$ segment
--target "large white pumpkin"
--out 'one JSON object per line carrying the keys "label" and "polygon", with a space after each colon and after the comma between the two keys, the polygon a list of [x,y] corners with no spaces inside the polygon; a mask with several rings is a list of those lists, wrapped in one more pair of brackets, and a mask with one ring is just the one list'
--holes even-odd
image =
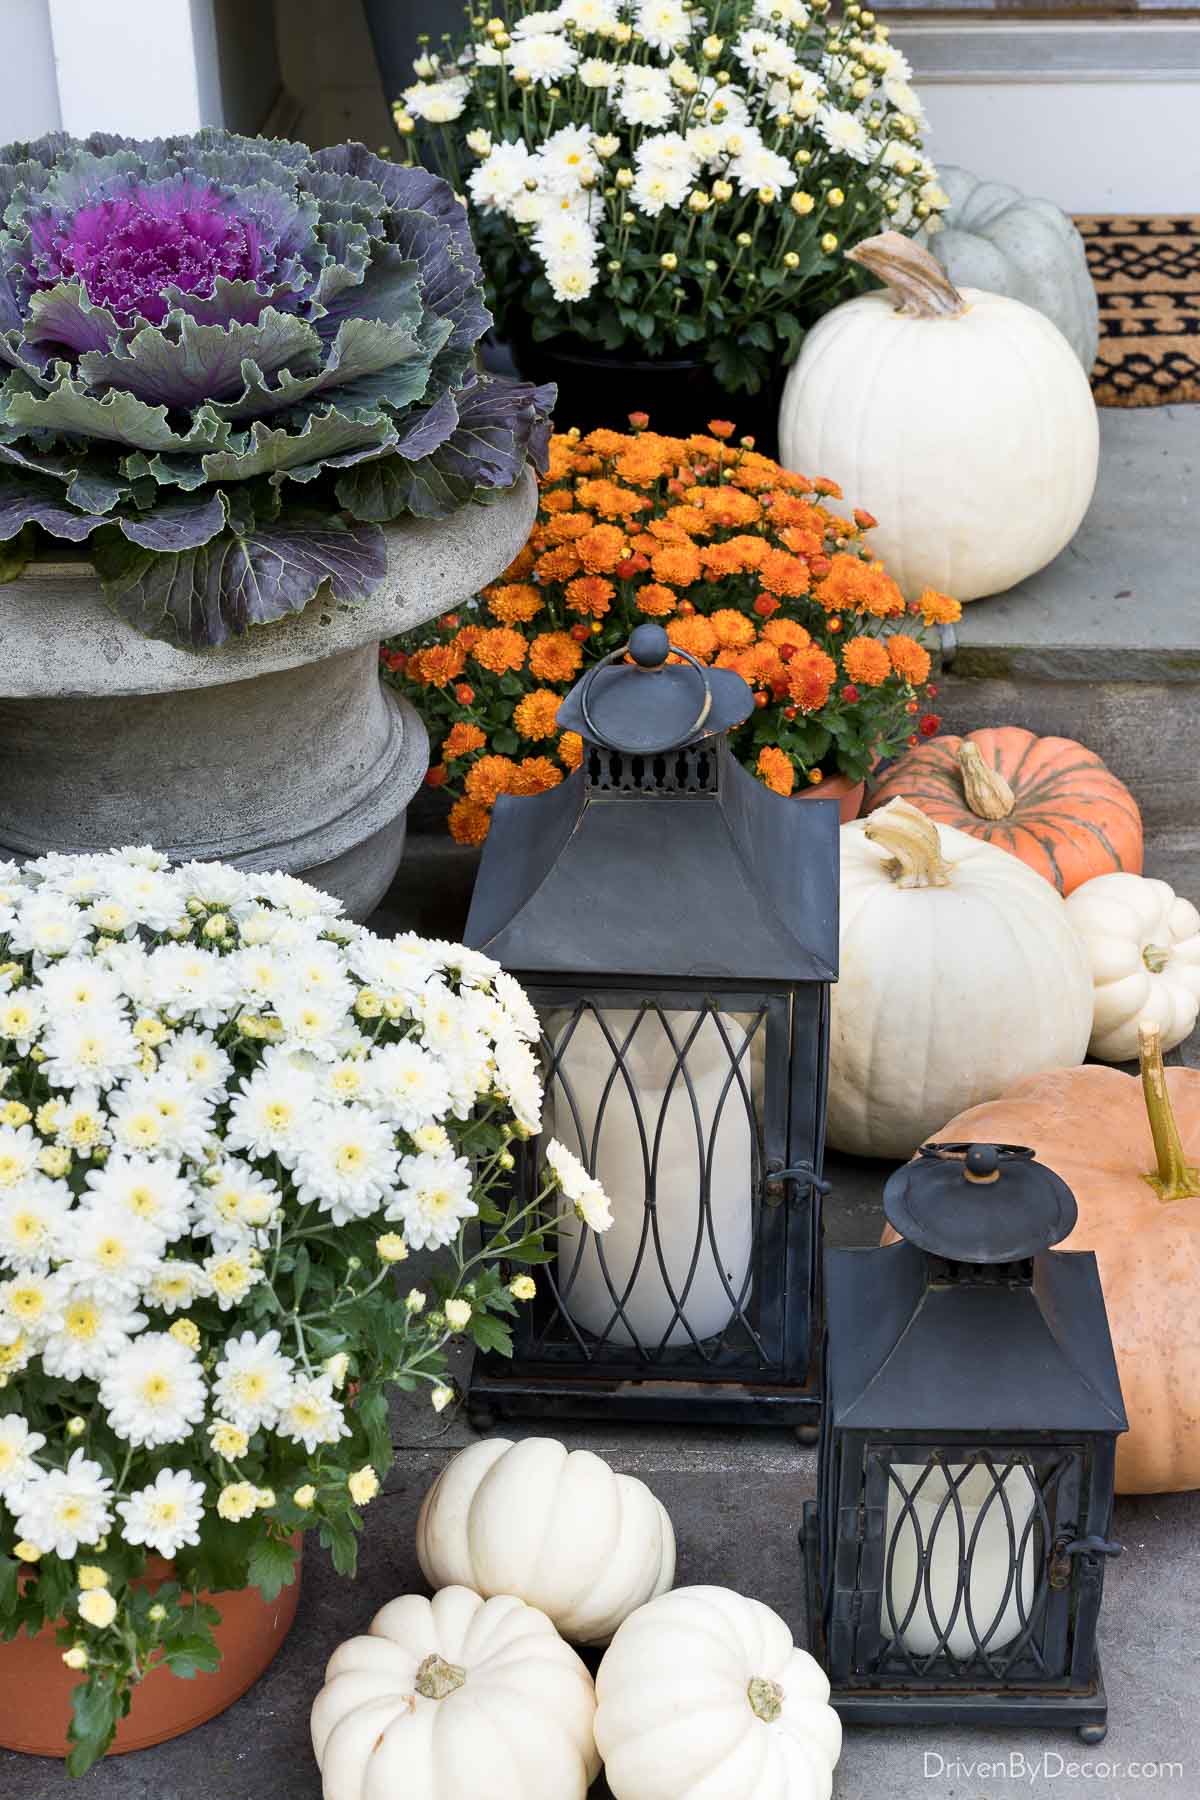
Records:
{"label": "large white pumpkin", "polygon": [[1168,883],[1130,873],[1109,873],[1084,882],[1066,901],[1067,913],[1087,952],[1094,980],[1094,1014],[1090,1053],[1101,1061],[1118,1062],[1138,1058],[1140,1024],[1144,1020],[1159,1026],[1162,1050],[1171,1050],[1191,1034],[1200,1011],[1200,915],[1192,903],[1176,895]]}
{"label": "large white pumpkin", "polygon": [[392,1600],[375,1616],[367,1635],[348,1640],[335,1651],[311,1713],[312,1742],[322,1777],[323,1800],[475,1800],[582,1800],[600,1768],[593,1737],[594,1687],[588,1671],[545,1616],[512,1596],[485,1600],[463,1588],[451,1587],[430,1600],[410,1595]]}
{"label": "large white pumpkin", "polygon": [[828,1800],[842,1739],[840,1720],[829,1702],[830,1683],[811,1655],[795,1647],[787,1624],[764,1604],[715,1586],[677,1590],[647,1605],[624,1623],[604,1657],[597,1678],[596,1738],[614,1800]]}
{"label": "large white pumpkin", "polygon": [[781,460],[790,468],[837,481],[849,506],[866,508],[880,521],[872,545],[910,600],[928,586],[964,601],[1004,591],[1048,563],[1074,536],[1091,500],[1098,468],[1098,422],[1089,384],[1070,345],[1044,315],[1011,298],[967,288],[961,296],[928,251],[890,231],[847,253],[889,284],[835,307],[810,332],[786,382],[780,410]]}
{"label": "large white pumpkin", "polygon": [[675,1535],[666,1509],[639,1479],[614,1472],[603,1459],[587,1451],[569,1451],[557,1440],[487,1438],[468,1447],[448,1464],[426,1494],[417,1523],[417,1553],[423,1573],[434,1588],[456,1582],[483,1595],[514,1594],[546,1614],[565,1637],[582,1644],[606,1644],[628,1614],[671,1587],[675,1569]]}
{"label": "large white pumpkin", "polygon": [[841,831],[840,973],[832,998],[828,1136],[833,1147],[856,1154],[904,1158],[967,1107],[995,1098],[1029,1075],[1083,1062],[1092,1025],[1092,984],[1087,959],[1059,894],[1044,878],[1008,852],[948,826],[936,827],[917,807],[898,799]]}

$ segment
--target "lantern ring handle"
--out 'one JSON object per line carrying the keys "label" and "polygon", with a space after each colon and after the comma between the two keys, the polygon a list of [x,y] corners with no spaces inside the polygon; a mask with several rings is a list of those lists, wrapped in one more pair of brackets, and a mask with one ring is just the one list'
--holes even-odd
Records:
{"label": "lantern ring handle", "polygon": [[[686,744],[703,726],[711,711],[713,698],[708,671],[697,657],[680,646],[672,644],[669,653],[686,660],[699,674],[703,688],[703,699],[695,718],[679,742],[674,738],[660,744],[627,745],[613,740],[605,735],[596,724],[590,708],[590,690],[598,675],[608,666],[627,656],[630,650],[630,641],[607,655],[593,666],[581,684],[578,695],[580,710],[591,740],[601,747],[623,755],[650,756],[664,753]],[[651,668],[650,673],[665,665],[660,663]],[[644,665],[635,662],[635,666],[645,672]]]}

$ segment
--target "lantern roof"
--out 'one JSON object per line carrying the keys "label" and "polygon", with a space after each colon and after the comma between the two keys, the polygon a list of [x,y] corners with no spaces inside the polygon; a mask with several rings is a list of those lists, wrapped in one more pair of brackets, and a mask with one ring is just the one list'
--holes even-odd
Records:
{"label": "lantern roof", "polygon": [[1127,1424],[1096,1261],[1092,1252],[1045,1251],[1033,1259],[1033,1281],[940,1280],[935,1263],[915,1244],[900,1242],[880,1249],[828,1249],[824,1265],[829,1351],[828,1404],[832,1426],[845,1430],[920,1433],[935,1440],[940,1433],[1121,1433]]}
{"label": "lantern roof", "polygon": [[568,975],[795,983],[836,979],[838,952],[838,808],[835,800],[796,801],[773,794],[740,767],[723,738],[685,755],[705,758],[705,769],[677,779],[671,757],[665,781],[656,785],[649,755],[640,776],[603,787],[585,765],[559,787],[534,797],[501,796],[495,807],[465,932],[465,941],[522,975]]}

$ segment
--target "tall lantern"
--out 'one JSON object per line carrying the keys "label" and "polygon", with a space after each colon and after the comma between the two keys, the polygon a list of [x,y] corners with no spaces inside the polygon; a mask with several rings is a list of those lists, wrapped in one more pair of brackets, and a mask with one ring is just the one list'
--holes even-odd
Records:
{"label": "tall lantern", "polygon": [[1068,1187],[1023,1146],[931,1144],[886,1183],[883,1209],[903,1241],[879,1249],[826,1251],[827,1399],[822,1428],[818,1500],[804,1508],[810,1642],[828,1670],[838,1713],[850,1723],[976,1722],[1075,1726],[1087,1743],[1104,1738],[1107,1710],[1096,1649],[1105,1558],[1120,1552],[1110,1540],[1116,1438],[1127,1426],[1095,1257],[1091,1252],[1052,1252],[1075,1224],[1076,1204]]}
{"label": "tall lantern", "polygon": [[[753,711],[753,695],[740,676],[673,650],[661,626],[639,625],[625,648],[595,666],[564,700],[558,721],[584,738],[582,766],[556,790],[497,802],[465,935],[523,981],[540,1016],[546,1095],[545,1129],[575,1152],[608,1192],[615,1224],[599,1239],[570,1217],[559,1228],[555,1258],[538,1273],[539,1296],[521,1315],[513,1359],[478,1358],[469,1396],[473,1417],[560,1416],[815,1425],[819,1413],[818,1254],[830,991],[837,961],[838,811],[832,802],[800,803],[775,796],[738,766],[725,735]],[[515,1171],[532,1199],[536,1144]]]}

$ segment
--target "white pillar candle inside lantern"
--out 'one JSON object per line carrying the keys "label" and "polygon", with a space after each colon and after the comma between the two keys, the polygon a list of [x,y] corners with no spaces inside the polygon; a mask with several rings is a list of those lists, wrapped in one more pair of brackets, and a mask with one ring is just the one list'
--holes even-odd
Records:
{"label": "white pillar candle inside lantern", "polygon": [[[752,1054],[743,1025],[731,1014],[706,1015],[697,1031],[695,1014],[670,1013],[670,1031],[657,1011],[604,1011],[611,1041],[591,1011],[560,1032],[554,1045],[560,1072],[550,1083],[554,1134],[589,1165],[609,1196],[614,1223],[602,1238],[603,1267],[596,1237],[589,1234],[580,1252],[581,1229],[572,1218],[559,1229],[559,1282],[565,1308],[578,1327],[616,1343],[679,1346],[719,1335],[745,1300],[752,1244]],[[648,1209],[652,1181],[655,1205]],[[614,1293],[625,1316],[618,1317]]]}
{"label": "white pillar candle inside lantern", "polygon": [[[1028,1617],[1034,1591],[1034,1529],[1026,1530],[1036,1505],[1036,1491],[1027,1468],[1014,1466],[1001,1475],[982,1464],[969,1469],[966,1463],[931,1469],[917,1490],[924,1464],[895,1464],[893,1473],[909,1495],[917,1494],[908,1512],[896,1482],[889,1482],[887,1533],[889,1564],[884,1573],[882,1631],[916,1657],[934,1654],[954,1615],[946,1640],[949,1655],[970,1660],[979,1647],[996,1653],[1017,1638]],[[965,1592],[956,1612],[962,1564],[966,1564]],[[956,1488],[962,1515],[950,1497],[951,1484]],[[971,1619],[967,1617],[966,1594],[970,1593]],[[915,1589],[918,1597],[906,1622]]]}

